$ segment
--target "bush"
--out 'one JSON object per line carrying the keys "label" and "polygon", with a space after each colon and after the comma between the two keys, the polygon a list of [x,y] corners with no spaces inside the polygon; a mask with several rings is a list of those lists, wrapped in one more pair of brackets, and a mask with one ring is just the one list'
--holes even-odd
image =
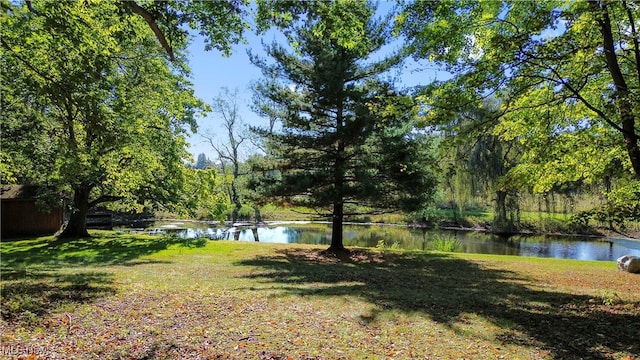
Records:
{"label": "bush", "polygon": [[621,230],[625,230],[628,223],[631,222],[640,222],[640,204],[636,203],[621,204],[609,203],[598,208],[587,211],[580,212],[572,217],[572,223],[584,226],[589,226],[590,221],[598,222],[613,229],[618,226]]}
{"label": "bush", "polygon": [[458,240],[449,236],[447,237],[440,237],[436,238],[429,243],[430,249],[445,252],[464,252],[464,245]]}
{"label": "bush", "polygon": [[400,249],[400,245],[397,241],[390,245],[387,245],[384,239],[382,239],[377,242],[376,248],[382,250],[395,250]]}

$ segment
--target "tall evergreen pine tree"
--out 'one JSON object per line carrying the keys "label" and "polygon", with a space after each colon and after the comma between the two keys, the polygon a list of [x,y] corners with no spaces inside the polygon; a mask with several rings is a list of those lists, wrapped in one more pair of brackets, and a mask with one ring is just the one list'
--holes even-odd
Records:
{"label": "tall evergreen pine tree", "polygon": [[254,185],[267,198],[316,209],[332,219],[332,239],[329,251],[344,251],[342,225],[344,216],[398,210],[417,210],[432,198],[435,183],[432,166],[434,162],[429,149],[427,136],[414,132],[413,124],[417,109],[411,98],[398,93],[391,84],[381,80],[382,75],[402,63],[402,56],[397,54],[375,61],[369,61],[391,39],[388,21],[374,22],[373,9],[360,2],[334,2],[298,24],[289,36],[294,52],[276,44],[266,47],[267,52],[276,62],[271,63],[253,56],[251,61],[261,68],[267,79],[255,87],[258,97],[274,108],[270,113],[281,114],[281,131],[257,130],[267,141],[267,161],[260,162],[263,175]]}

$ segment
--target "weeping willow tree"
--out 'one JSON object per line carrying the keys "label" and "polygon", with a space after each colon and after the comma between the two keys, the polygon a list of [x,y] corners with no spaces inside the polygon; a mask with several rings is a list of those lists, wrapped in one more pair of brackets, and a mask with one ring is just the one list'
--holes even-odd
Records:
{"label": "weeping willow tree", "polygon": [[481,107],[470,107],[464,111],[460,111],[452,122],[443,126],[445,137],[441,149],[447,164],[445,183],[451,193],[451,197],[454,204],[454,221],[457,221],[456,210],[463,210],[471,200],[479,198],[490,199],[493,204],[494,214],[492,230],[498,233],[509,233],[516,230],[520,221],[519,195],[517,189],[511,187],[504,181],[504,177],[512,167],[516,165],[519,157],[519,151],[516,143],[503,141],[497,136],[493,135],[488,131],[495,123],[499,109],[499,104],[491,100],[486,100]]}
{"label": "weeping willow tree", "polygon": [[430,119],[437,123],[448,120],[465,104],[478,104],[489,94],[501,99],[503,112],[500,123],[491,131],[507,141],[518,140],[523,146],[522,156],[517,166],[508,171],[512,183],[528,186],[534,193],[544,194],[574,183],[592,185],[610,177],[618,185],[606,194],[610,209],[601,209],[611,214],[621,213],[628,219],[638,221],[640,212],[640,77],[640,37],[637,1],[609,1],[601,0],[579,1],[479,1],[453,0],[449,1],[407,1],[403,13],[397,18],[401,21],[400,32],[407,37],[410,50],[416,59],[428,59],[431,63],[450,71],[452,77],[446,81],[427,84],[423,89],[425,103],[431,110]]}
{"label": "weeping willow tree", "polygon": [[520,217],[519,194],[517,190],[507,186],[502,180],[509,170],[515,165],[517,158],[517,148],[513,142],[507,143],[500,140],[497,136],[485,134],[477,138],[470,155],[469,164],[475,176],[477,187],[494,196],[493,201],[494,205],[493,232],[504,233],[512,233],[519,227]]}

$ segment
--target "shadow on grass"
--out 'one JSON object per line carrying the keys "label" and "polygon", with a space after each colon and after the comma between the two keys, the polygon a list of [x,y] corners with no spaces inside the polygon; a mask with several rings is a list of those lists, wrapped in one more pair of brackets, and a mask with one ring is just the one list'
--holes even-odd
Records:
{"label": "shadow on grass", "polygon": [[140,258],[166,249],[172,245],[179,245],[185,247],[203,247],[206,243],[207,239],[184,239],[174,236],[161,236],[155,237],[126,234],[117,234],[106,232],[91,237],[68,240],[54,240],[50,237],[2,242],[2,269],[29,266],[48,266],[54,268],[84,266],[133,265],[144,263],[158,262]]}
{"label": "shadow on grass", "polygon": [[102,233],[88,238],[60,241],[47,237],[22,240],[4,241],[1,244],[0,288],[2,296],[0,300],[0,310],[3,320],[20,323],[25,326],[34,325],[45,315],[75,304],[90,303],[116,292],[112,272],[96,270],[103,266],[114,265],[131,266],[141,264],[157,263],[160,261],[144,259],[143,257],[165,249],[174,244],[189,247],[200,247],[205,245],[206,240],[187,240],[176,237],[155,237],[108,233]]}
{"label": "shadow on grass", "polygon": [[93,302],[102,297],[114,294],[116,292],[113,286],[113,276],[105,272],[85,271],[72,274],[65,274],[53,271],[48,272],[14,271],[3,270],[2,277],[2,295],[0,311],[4,320],[24,326],[34,326],[41,323],[43,317],[57,310],[76,305]]}
{"label": "shadow on grass", "polygon": [[[345,258],[335,258],[307,250],[286,249],[274,256],[262,257],[242,262],[238,264],[263,267],[266,271],[249,276],[268,283],[278,283],[290,294],[321,296],[358,296],[376,305],[378,313],[390,310],[424,314],[434,321],[456,329],[464,320],[464,314],[472,313],[482,316],[502,328],[495,341],[545,349],[553,354],[554,358],[571,359],[588,359],[610,358],[614,353],[640,354],[640,346],[636,324],[640,324],[639,303],[604,306],[601,299],[558,292],[538,290],[529,287],[530,280],[513,272],[483,268],[476,263],[440,254],[404,254],[355,251]],[[371,317],[363,318],[363,322],[373,322],[378,314],[374,313]],[[319,287],[309,286],[318,283],[326,285]]]}

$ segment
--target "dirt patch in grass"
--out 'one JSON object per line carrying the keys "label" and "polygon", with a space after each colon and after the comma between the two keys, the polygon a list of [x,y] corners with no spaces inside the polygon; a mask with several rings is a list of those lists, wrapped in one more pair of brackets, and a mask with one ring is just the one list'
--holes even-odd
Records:
{"label": "dirt patch in grass", "polygon": [[[640,321],[640,276],[619,272],[612,263],[473,255],[352,249],[347,256],[335,257],[315,247],[223,242],[188,243],[172,240],[111,234],[66,245],[51,245],[47,239],[2,244],[2,288],[1,357],[20,358],[111,359],[407,359],[419,358],[632,359],[640,353],[637,325]],[[117,261],[106,255],[115,254]],[[83,261],[79,254],[88,254]],[[116,254],[124,248],[125,255]]]}

